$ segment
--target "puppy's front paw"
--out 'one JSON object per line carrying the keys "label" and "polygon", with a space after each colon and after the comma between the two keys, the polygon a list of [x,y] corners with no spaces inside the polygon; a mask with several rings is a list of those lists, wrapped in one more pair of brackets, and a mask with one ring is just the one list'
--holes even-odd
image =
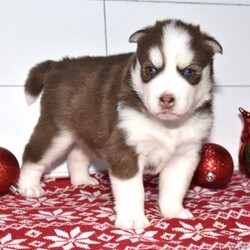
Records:
{"label": "puppy's front paw", "polygon": [[163,217],[168,218],[173,218],[188,219],[192,219],[194,217],[190,211],[186,209],[182,208],[164,208],[166,209],[162,209],[161,212],[163,216]]}
{"label": "puppy's front paw", "polygon": [[25,196],[26,197],[35,198],[43,196],[45,193],[45,192],[40,185],[41,184],[37,185],[27,185],[19,183],[18,184],[20,191],[21,195]]}
{"label": "puppy's front paw", "polygon": [[72,175],[71,180],[71,184],[75,186],[82,185],[98,185],[99,183],[95,178],[88,176],[86,177],[85,175],[84,177],[80,176],[75,176],[73,177]]}
{"label": "puppy's front paw", "polygon": [[117,216],[115,224],[115,226],[120,228],[127,229],[143,229],[150,225],[149,221],[148,220],[145,215],[136,216],[132,216],[126,215],[124,216]]}

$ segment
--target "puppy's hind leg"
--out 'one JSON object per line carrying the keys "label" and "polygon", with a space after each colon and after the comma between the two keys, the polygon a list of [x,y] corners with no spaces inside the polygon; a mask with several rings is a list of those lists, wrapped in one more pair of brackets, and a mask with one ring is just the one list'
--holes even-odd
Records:
{"label": "puppy's hind leg", "polygon": [[79,185],[97,185],[98,181],[90,176],[89,173],[89,167],[92,156],[92,152],[86,147],[85,146],[81,147],[77,144],[71,151],[68,156],[67,161],[68,168],[71,181],[72,185],[78,186]]}
{"label": "puppy's hind leg", "polygon": [[70,146],[74,143],[74,139],[70,132],[64,131],[56,134],[52,134],[52,131],[48,132],[47,130],[45,133],[44,129],[39,128],[40,125],[38,125],[30,140],[25,149],[23,160],[23,165],[21,169],[20,176],[18,183],[20,190],[21,194],[27,197],[39,197],[43,195],[44,191],[40,184],[40,180],[45,170],[49,167],[57,160],[66,153]]}

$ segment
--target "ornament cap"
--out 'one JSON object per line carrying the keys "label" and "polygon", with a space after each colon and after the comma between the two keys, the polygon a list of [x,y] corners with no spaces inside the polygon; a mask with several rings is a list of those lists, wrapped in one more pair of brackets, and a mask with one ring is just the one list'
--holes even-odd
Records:
{"label": "ornament cap", "polygon": [[215,181],[216,177],[216,175],[212,172],[208,172],[206,176],[206,180],[209,182],[211,182]]}
{"label": "ornament cap", "polygon": [[22,194],[21,193],[21,192],[18,185],[16,184],[14,184],[10,186],[10,190],[13,194],[18,195]]}

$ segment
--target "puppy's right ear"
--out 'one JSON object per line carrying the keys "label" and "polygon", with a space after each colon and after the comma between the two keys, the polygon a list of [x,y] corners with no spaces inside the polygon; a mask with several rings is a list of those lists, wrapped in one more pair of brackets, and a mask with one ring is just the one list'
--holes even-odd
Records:
{"label": "puppy's right ear", "polygon": [[210,46],[213,50],[214,53],[218,53],[222,54],[223,53],[223,49],[219,42],[212,37],[210,36],[206,36],[206,38],[205,43]]}
{"label": "puppy's right ear", "polygon": [[129,42],[134,43],[138,43],[140,39],[146,35],[146,29],[141,29],[143,30],[139,30],[135,32],[130,36],[129,41]]}

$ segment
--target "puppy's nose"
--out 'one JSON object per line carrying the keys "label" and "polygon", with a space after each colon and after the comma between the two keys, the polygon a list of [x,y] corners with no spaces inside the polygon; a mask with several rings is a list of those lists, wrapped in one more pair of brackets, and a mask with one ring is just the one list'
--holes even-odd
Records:
{"label": "puppy's nose", "polygon": [[160,104],[161,107],[165,109],[169,109],[173,107],[175,102],[175,97],[173,95],[169,94],[162,94],[164,95],[160,96],[159,100]]}

